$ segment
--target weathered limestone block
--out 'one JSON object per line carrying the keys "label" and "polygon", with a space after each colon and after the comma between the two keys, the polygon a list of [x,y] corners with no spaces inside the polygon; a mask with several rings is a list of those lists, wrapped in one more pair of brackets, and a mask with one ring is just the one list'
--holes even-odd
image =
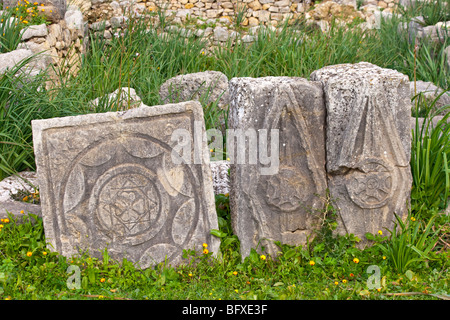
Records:
{"label": "weathered limestone block", "polygon": [[[32,1],[38,3],[40,9],[43,8],[51,8],[53,15],[50,15],[49,18],[53,18],[52,22],[57,22],[57,20],[63,19],[66,11],[67,5],[67,1],[65,0],[39,0],[35,1]],[[14,7],[18,5],[19,4],[18,0],[3,0],[3,7]],[[44,9],[44,14],[46,14],[49,12],[46,13]],[[42,4],[45,6],[41,7],[41,5]]]}
{"label": "weathered limestone block", "polygon": [[205,71],[203,72],[193,73],[184,75],[180,75],[169,79],[160,86],[159,94],[161,99],[164,103],[177,102],[192,100],[197,100],[199,101],[203,99],[208,103],[218,102],[218,107],[224,108],[229,104],[228,81],[227,76],[220,72],[216,71]]}
{"label": "weathered limestone block", "polygon": [[[122,111],[133,108],[137,108],[143,105],[141,99],[137,94],[134,88],[122,87],[107,95],[97,98],[93,100],[88,103],[90,109],[94,110],[100,106],[110,108],[109,110],[114,111]],[[120,97],[118,96],[120,91]]]}
{"label": "weathered limestone block", "polygon": [[412,181],[409,162],[410,158],[411,128],[410,121],[411,107],[408,77],[394,70],[384,69],[368,63],[363,62],[356,64],[344,64],[325,67],[312,73],[310,79],[323,82],[327,113],[327,161],[328,183],[331,196],[339,209],[338,234],[354,234],[361,239],[361,247],[367,242],[364,235],[368,232],[375,233],[386,228],[393,229],[394,213],[403,218],[407,213]]}
{"label": "weathered limestone block", "polygon": [[231,161],[230,176],[231,181],[230,200],[232,227],[240,239],[241,253],[243,258],[249,255],[251,249],[263,245],[271,255],[276,255],[277,249],[273,242],[278,241],[292,245],[303,245],[314,229],[319,227],[321,220],[319,211],[322,210],[326,187],[325,154],[325,107],[321,82],[310,82],[302,78],[275,77],[263,78],[234,78],[229,81],[230,97],[229,128],[234,130],[235,139],[227,133],[227,151]]}
{"label": "weathered limestone block", "polygon": [[120,261],[124,257],[138,264],[143,269],[168,259],[172,266],[181,263],[183,248],[201,250],[204,242],[212,253],[218,253],[220,241],[210,234],[210,230],[218,228],[204,124],[202,107],[197,101],[176,104],[137,108],[122,112],[114,112],[32,121],[33,139],[40,187],[41,203],[46,238],[56,252],[69,257],[86,250],[97,257],[106,246],[112,258]]}
{"label": "weathered limestone block", "polygon": [[46,24],[43,24],[39,25],[33,25],[25,29],[21,32],[21,40],[23,41],[28,40],[34,37],[44,37],[48,35],[48,32]]}

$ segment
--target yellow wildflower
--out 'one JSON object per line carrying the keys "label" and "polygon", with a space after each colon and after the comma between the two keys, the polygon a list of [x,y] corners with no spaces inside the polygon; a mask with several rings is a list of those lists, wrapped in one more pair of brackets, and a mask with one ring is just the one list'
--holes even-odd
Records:
{"label": "yellow wildflower", "polygon": [[209,253],[208,249],[205,248],[203,251],[203,254],[208,254]]}
{"label": "yellow wildflower", "polygon": [[106,281],[105,278],[101,278],[100,281],[102,283]]}
{"label": "yellow wildflower", "polygon": [[31,253],[30,251],[25,254],[29,257],[33,256],[32,255],[32,251]]}
{"label": "yellow wildflower", "polygon": [[358,262],[359,264],[359,259],[358,258],[354,258],[353,261],[353,262],[357,264]]}
{"label": "yellow wildflower", "polygon": [[260,258],[262,260],[266,260],[266,256],[265,255],[261,255]]}
{"label": "yellow wildflower", "polygon": [[234,271],[233,274],[234,275],[236,276],[238,274],[237,271]]}
{"label": "yellow wildflower", "polygon": [[312,266],[316,265],[315,264],[315,261],[312,260],[308,263]]}
{"label": "yellow wildflower", "polygon": [[378,232],[379,235],[382,235],[382,231],[380,229]]}

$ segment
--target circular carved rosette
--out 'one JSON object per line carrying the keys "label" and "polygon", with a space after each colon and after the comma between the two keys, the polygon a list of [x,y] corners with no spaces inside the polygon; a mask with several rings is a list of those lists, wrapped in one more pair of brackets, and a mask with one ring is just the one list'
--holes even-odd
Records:
{"label": "circular carved rosette", "polygon": [[278,174],[272,176],[267,180],[266,199],[267,204],[275,207],[284,212],[288,212],[297,210],[303,202],[308,200],[304,197],[309,195],[305,188],[309,187],[306,181],[300,173],[295,168],[284,167],[279,170]]}
{"label": "circular carved rosette", "polygon": [[385,205],[391,198],[394,192],[394,170],[389,164],[379,159],[367,159],[359,166],[360,170],[356,170],[351,173],[346,186],[349,195],[352,201],[361,208],[368,209],[379,208]]}
{"label": "circular carved rosette", "polygon": [[[82,152],[65,179],[65,194],[61,205],[67,218],[66,223],[69,227],[69,238],[75,231],[81,232],[80,223],[86,224],[83,236],[89,233],[96,242],[88,242],[92,249],[98,249],[95,243],[108,244],[110,249],[121,253],[125,250],[132,251],[137,260],[146,250],[162,243],[178,250],[166,251],[167,259],[172,259],[191,243],[195,237],[201,209],[199,201],[194,195],[198,193],[196,189],[193,168],[187,165],[176,165],[170,162],[170,147],[155,139],[129,134],[123,144],[123,135],[100,142]],[[83,218],[75,221],[72,217],[79,216]]]}

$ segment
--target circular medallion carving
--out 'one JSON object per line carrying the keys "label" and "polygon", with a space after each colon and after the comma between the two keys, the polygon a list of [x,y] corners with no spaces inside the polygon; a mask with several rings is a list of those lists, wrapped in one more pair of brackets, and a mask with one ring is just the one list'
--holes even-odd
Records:
{"label": "circular medallion carving", "polygon": [[268,204],[276,207],[283,211],[293,211],[299,208],[304,201],[308,200],[304,197],[310,194],[304,189],[309,187],[306,181],[298,171],[293,168],[285,167],[284,168],[280,168],[279,173],[270,177],[267,182],[267,186],[266,201]]}
{"label": "circular medallion carving", "polygon": [[369,209],[383,207],[392,196],[394,190],[393,171],[389,165],[378,159],[368,159],[360,167],[361,171],[354,171],[351,175],[346,186],[349,195],[352,201],[360,207]]}
{"label": "circular medallion carving", "polygon": [[145,238],[149,238],[156,234],[162,226],[165,220],[164,215],[161,215],[162,203],[159,191],[153,180],[156,175],[149,170],[133,164],[127,164],[112,168],[99,177],[94,185],[90,203],[90,210],[95,213],[97,221],[99,222],[99,229],[110,237],[112,236],[124,239],[130,238],[135,239],[141,234],[145,234]]}

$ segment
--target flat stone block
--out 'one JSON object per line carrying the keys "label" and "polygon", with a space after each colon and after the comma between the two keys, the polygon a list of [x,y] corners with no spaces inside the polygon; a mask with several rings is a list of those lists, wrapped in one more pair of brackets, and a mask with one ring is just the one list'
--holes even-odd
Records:
{"label": "flat stone block", "polygon": [[[210,234],[210,229],[218,229],[209,159],[209,153],[207,149],[202,107],[198,102],[189,102],[150,107],[146,106],[121,112],[112,112],[32,121],[33,137],[40,190],[42,212],[46,238],[52,249],[67,257],[79,254],[86,250],[96,257],[105,247],[113,259],[121,261],[123,257],[138,264],[142,268],[147,268],[167,259],[173,265],[181,263],[183,249],[195,249],[201,252],[203,243],[207,243],[210,252],[218,253],[220,241]],[[181,148],[180,131],[184,146],[190,143],[188,150]]]}
{"label": "flat stone block", "polygon": [[312,73],[310,79],[323,82],[327,111],[327,161],[328,183],[331,196],[339,210],[338,228],[337,232],[341,234],[354,234],[362,240],[360,245],[364,246],[367,242],[365,235],[368,231],[374,235],[379,230],[392,229],[395,218],[394,213],[403,218],[407,215],[412,180],[409,162],[411,151],[411,107],[408,77],[394,70],[384,69],[366,62],[354,64],[344,64],[325,67]]}
{"label": "flat stone block", "polygon": [[248,256],[252,248],[259,250],[261,245],[265,247],[268,253],[275,256],[278,251],[274,241],[292,245],[304,245],[313,230],[320,227],[324,196],[327,187],[325,165],[325,109],[322,86],[319,82],[311,82],[301,78],[275,77],[263,78],[234,78],[229,81],[230,97],[229,128],[234,130],[234,137],[227,135],[227,149],[230,159],[230,177],[231,181],[230,202],[232,224],[235,234],[239,236],[242,258]]}

